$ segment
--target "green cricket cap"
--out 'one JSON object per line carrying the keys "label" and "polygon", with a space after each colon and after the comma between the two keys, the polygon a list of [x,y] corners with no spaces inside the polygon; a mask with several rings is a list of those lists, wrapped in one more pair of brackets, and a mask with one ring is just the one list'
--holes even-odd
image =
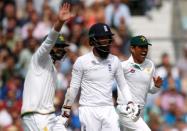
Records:
{"label": "green cricket cap", "polygon": [[145,36],[141,35],[137,36],[135,36],[131,38],[130,43],[131,46],[140,46],[153,45],[149,43]]}
{"label": "green cricket cap", "polygon": [[[70,45],[66,43],[68,42],[66,42],[63,35],[59,34],[55,43],[55,47],[63,48],[68,46]],[[47,35],[46,35],[43,40],[43,41],[47,39],[46,38],[49,36]]]}
{"label": "green cricket cap", "polygon": [[69,46],[66,42],[63,36],[64,35],[59,35],[55,43],[55,47],[60,47],[65,48],[63,47]]}

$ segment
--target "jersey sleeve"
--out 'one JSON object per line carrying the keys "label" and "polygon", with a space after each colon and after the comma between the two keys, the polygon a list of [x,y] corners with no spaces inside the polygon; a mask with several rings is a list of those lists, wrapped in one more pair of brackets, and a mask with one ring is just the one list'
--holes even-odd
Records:
{"label": "jersey sleeve", "polygon": [[161,89],[159,88],[157,88],[154,83],[153,77],[157,76],[156,75],[155,71],[155,67],[153,63],[151,61],[152,67],[152,79],[151,77],[150,87],[148,92],[152,94],[156,93],[157,92]]}
{"label": "jersey sleeve", "polygon": [[76,97],[78,93],[79,89],[80,88],[83,74],[83,67],[80,59],[78,58],[73,66],[72,74],[71,83],[70,81],[70,86],[67,91],[65,98],[64,105],[67,106],[71,106],[73,104]]}
{"label": "jersey sleeve", "polygon": [[48,62],[49,54],[53,47],[56,41],[59,34],[59,32],[58,32],[53,29],[52,29],[45,40],[43,42],[39,48],[37,50],[33,56],[33,60],[35,65],[44,66],[45,66],[46,62]]}
{"label": "jersey sleeve", "polygon": [[124,76],[122,66],[120,60],[119,62],[119,58],[117,61],[117,65],[115,75],[115,79],[118,85],[119,90],[123,97],[127,102],[132,101],[132,98],[131,93],[129,88],[130,88],[128,85]]}

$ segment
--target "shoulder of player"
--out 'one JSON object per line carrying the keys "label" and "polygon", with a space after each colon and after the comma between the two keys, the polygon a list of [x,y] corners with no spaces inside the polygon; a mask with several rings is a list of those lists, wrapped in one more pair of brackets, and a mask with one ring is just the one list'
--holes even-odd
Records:
{"label": "shoulder of player", "polygon": [[87,61],[91,59],[91,55],[92,54],[88,53],[83,55],[78,57],[76,61]]}
{"label": "shoulder of player", "polygon": [[108,58],[108,60],[112,62],[113,63],[118,63],[122,61],[116,56],[116,55],[110,54]]}
{"label": "shoulder of player", "polygon": [[154,62],[151,60],[147,58],[145,60],[146,65],[151,66],[153,68],[155,68]]}
{"label": "shoulder of player", "polygon": [[119,60],[119,57],[115,55],[111,54],[110,53],[108,59],[117,60]]}
{"label": "shoulder of player", "polygon": [[146,58],[145,61],[148,65],[149,64],[154,65],[153,61],[150,59]]}
{"label": "shoulder of player", "polygon": [[126,64],[130,63],[128,59],[121,62],[122,65],[128,65]]}
{"label": "shoulder of player", "polygon": [[124,60],[126,61],[122,61],[121,63],[123,70],[128,70],[130,68],[130,64],[129,60]]}
{"label": "shoulder of player", "polygon": [[76,60],[74,64],[81,64],[82,66],[85,65],[87,65],[85,64],[89,62],[91,58],[90,53],[86,53],[88,54],[85,54],[81,56],[79,56]]}

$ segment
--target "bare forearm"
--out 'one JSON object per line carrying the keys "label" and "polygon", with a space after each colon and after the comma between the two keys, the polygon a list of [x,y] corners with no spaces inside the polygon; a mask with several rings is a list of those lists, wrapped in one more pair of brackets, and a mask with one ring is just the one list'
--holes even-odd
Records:
{"label": "bare forearm", "polygon": [[54,25],[54,30],[58,32],[60,32],[61,29],[64,23],[65,22],[63,22],[59,20],[57,20]]}

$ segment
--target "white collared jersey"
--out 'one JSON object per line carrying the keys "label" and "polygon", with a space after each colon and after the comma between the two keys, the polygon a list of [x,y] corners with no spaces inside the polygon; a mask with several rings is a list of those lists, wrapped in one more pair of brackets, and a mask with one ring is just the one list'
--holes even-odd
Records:
{"label": "white collared jersey", "polygon": [[37,112],[43,114],[54,112],[55,109],[53,103],[56,85],[56,70],[54,66],[51,58],[49,54],[54,45],[59,33],[54,30],[52,30],[46,39],[32,56],[28,72],[25,79],[23,95],[23,103],[21,113],[23,114],[29,112]]}
{"label": "white collared jersey", "polygon": [[[127,101],[131,101],[131,95],[123,75],[123,71],[122,68],[121,63],[117,57],[111,54],[109,54],[108,58],[105,60],[100,60],[94,56],[93,52],[84,55],[78,58],[75,63],[73,67],[72,74],[72,78],[70,84],[70,92],[74,94],[73,97],[77,96],[76,95],[80,87],[81,93],[79,103],[80,105],[85,106],[105,106],[109,105],[109,106],[113,105],[112,94],[112,85],[115,78],[119,85],[121,90],[126,90],[122,92],[126,100],[127,98]],[[66,101],[65,104],[67,105],[71,105],[70,101],[68,104],[68,100],[64,100]]]}
{"label": "white collared jersey", "polygon": [[[122,62],[122,66],[124,73],[125,78],[128,85],[129,85],[132,96],[132,101],[138,104],[143,108],[145,104],[147,95],[149,93],[156,93],[159,89],[154,86],[153,78],[155,70],[155,68],[154,64],[151,60],[147,59],[141,64],[136,64],[131,56],[127,61]],[[118,96],[118,103],[123,105],[124,101],[119,91]]]}

